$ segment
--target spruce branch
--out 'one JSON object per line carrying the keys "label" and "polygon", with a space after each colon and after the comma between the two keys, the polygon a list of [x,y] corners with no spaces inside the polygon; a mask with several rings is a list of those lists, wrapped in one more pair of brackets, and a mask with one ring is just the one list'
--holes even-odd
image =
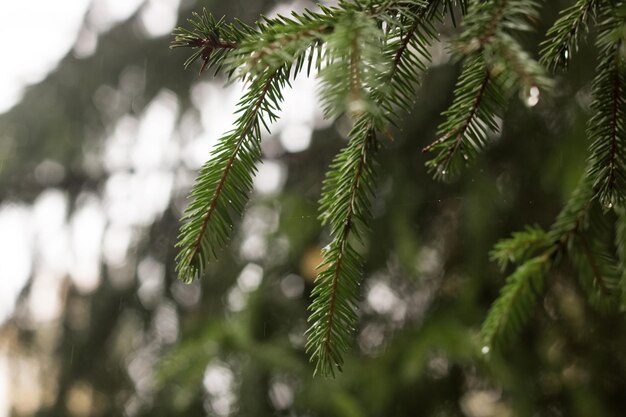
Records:
{"label": "spruce branch", "polygon": [[497,133],[499,129],[497,119],[503,117],[512,91],[521,90],[532,97],[531,106],[537,103],[540,91],[550,91],[552,84],[540,65],[529,56],[509,32],[529,31],[533,28],[530,23],[537,18],[538,3],[532,0],[491,0],[483,2],[470,2],[470,8],[465,20],[465,29],[453,44],[452,52],[456,59],[465,59],[463,67],[455,88],[453,104],[443,114],[446,119],[439,127],[439,138],[423,149],[424,153],[435,152],[435,156],[427,163],[427,167],[437,180],[447,180],[456,177],[464,165],[483,151],[487,144],[490,132]]}
{"label": "spruce branch", "polygon": [[384,54],[386,61],[391,62],[388,73],[383,73],[378,82],[384,85],[389,83],[389,88],[383,92],[377,91],[376,104],[382,108],[388,124],[397,125],[399,120],[398,109],[412,109],[416,96],[416,89],[420,84],[420,77],[426,71],[428,64],[432,58],[428,49],[438,38],[433,22],[440,20],[443,15],[441,6],[452,7],[447,3],[437,0],[433,0],[425,7],[417,7],[406,11],[388,24],[387,32],[385,37],[391,40],[386,43]]}
{"label": "spruce branch", "polygon": [[568,65],[573,55],[578,49],[578,41],[581,35],[585,34],[587,30],[587,23],[590,17],[594,15],[597,8],[601,2],[598,0],[578,0],[575,4],[561,11],[561,16],[548,31],[546,35],[546,40],[542,42],[541,59],[541,63],[554,72],[559,68],[567,68]]}
{"label": "spruce branch", "polygon": [[350,143],[336,158],[331,166],[325,183],[320,202],[321,219],[330,223],[331,233],[331,243],[322,251],[323,259],[312,295],[314,299],[309,308],[311,312],[309,318],[310,326],[307,332],[307,351],[316,365],[316,372],[326,376],[334,375],[335,368],[341,370],[344,355],[351,343],[351,335],[357,319],[356,311],[358,303],[362,259],[355,245],[362,242],[363,237],[370,214],[369,205],[373,193],[372,188],[374,183],[373,160],[377,146],[374,129],[366,115],[357,121],[350,134]]}
{"label": "spruce branch", "polygon": [[536,303],[537,296],[543,292],[546,275],[550,268],[550,258],[544,254],[531,259],[523,263],[513,274],[508,277],[505,285],[501,290],[500,294],[490,309],[484,322],[481,332],[484,353],[487,353],[499,347],[506,342],[510,342],[512,338],[516,336],[529,319]]}
{"label": "spruce branch", "polygon": [[512,339],[529,319],[536,299],[542,293],[547,275],[552,270],[561,265],[564,260],[571,260],[578,271],[579,281],[591,303],[602,310],[614,309],[616,303],[617,291],[620,278],[614,256],[606,243],[607,230],[606,217],[602,215],[594,199],[592,181],[587,175],[582,180],[559,215],[547,234],[539,229],[533,228],[514,234],[513,238],[499,242],[492,253],[492,258],[503,265],[513,258],[522,263],[509,278],[490,310],[482,328],[482,339],[488,351],[496,349]]}
{"label": "spruce branch", "polygon": [[[192,16],[190,29],[176,28],[172,48],[192,48],[186,67],[200,59],[202,72],[209,68],[224,69],[229,79],[245,80],[249,89],[240,102],[235,127],[222,137],[198,176],[179,238],[178,274],[186,282],[201,274],[231,236],[234,220],[241,215],[252,187],[255,166],[261,156],[260,145],[261,127],[276,119],[283,87],[306,67],[308,76],[314,71],[321,77],[321,96],[326,117],[333,118],[346,114],[355,120],[347,145],[335,158],[326,177],[320,202],[320,221],[330,227],[331,242],[323,252],[323,261],[314,290],[306,348],[319,374],[331,375],[342,366],[356,324],[364,241],[373,193],[377,135],[390,136],[389,127],[399,123],[399,111],[412,107],[421,76],[430,62],[429,47],[438,39],[434,25],[458,6],[464,15],[463,30],[450,49],[453,60],[463,62],[452,102],[438,131],[439,138],[423,149],[435,155],[426,165],[438,180],[452,178],[487,146],[491,132],[497,132],[511,96],[518,90],[530,106],[536,104],[540,93],[553,87],[542,66],[527,53],[515,36],[518,31],[530,31],[539,14],[537,0],[483,0],[463,1],[441,0],[340,0],[336,6],[271,19],[263,18],[253,27],[237,21],[230,25],[206,12]],[[549,272],[567,262],[574,266],[582,287],[593,305],[613,307],[616,294],[625,289],[624,267],[626,234],[622,214],[626,190],[625,70],[624,43],[626,4],[599,0],[579,0],[553,25],[543,46],[541,62],[553,69],[566,65],[590,16],[599,16],[599,35],[596,45],[601,59],[593,85],[593,116],[589,122],[590,158],[583,180],[548,232],[535,226],[497,244],[491,256],[503,269],[510,263],[518,264],[492,307],[482,330],[486,348],[497,347],[517,334],[529,318],[538,297],[542,294]],[[606,240],[614,231],[613,210],[619,214],[616,239],[620,265],[616,261],[614,242]],[[600,205],[614,209],[603,213]]]}
{"label": "spruce branch", "polygon": [[199,59],[203,60],[199,73],[203,72],[211,67],[215,67],[217,73],[231,53],[238,47],[240,42],[253,32],[252,28],[240,22],[236,25],[226,23],[224,17],[218,20],[204,8],[201,14],[194,12],[188,22],[193,28],[177,27],[173,33],[174,38],[170,45],[170,49],[183,48],[190,48],[194,51],[184,64],[185,69]]}
{"label": "spruce branch", "polygon": [[455,99],[449,109],[444,112],[446,119],[439,129],[440,138],[423,149],[424,153],[437,151],[435,157],[426,163],[429,171],[434,173],[436,179],[444,180],[456,176],[465,162],[479,154],[485,148],[488,138],[487,131],[498,131],[498,124],[497,117],[503,113],[506,103],[506,94],[498,84],[498,80],[487,70],[482,54],[468,60],[465,64],[455,90]]}
{"label": "spruce branch", "polygon": [[242,77],[251,76],[268,68],[288,64],[292,64],[297,73],[301,70],[304,64],[308,60],[307,75],[314,69],[318,71],[320,68],[323,54],[322,47],[325,41],[325,36],[333,32],[338,18],[339,13],[327,8],[322,8],[321,12],[317,13],[307,10],[302,14],[292,13],[291,17],[279,16],[273,19],[266,18],[261,22],[257,24],[261,36],[252,36],[242,41],[236,54],[229,64],[233,68],[238,68]]}
{"label": "spruce branch", "polygon": [[601,57],[592,87],[594,100],[592,106],[594,113],[589,122],[588,135],[592,142],[590,149],[592,163],[588,174],[595,179],[594,187],[602,205],[607,209],[623,204],[626,197],[626,113],[626,58],[623,50],[626,33],[626,20],[615,12],[611,11],[608,16],[604,15],[600,27],[600,32],[597,42],[597,46]]}
{"label": "spruce branch", "polygon": [[547,232],[538,226],[530,226],[521,232],[514,232],[511,238],[499,241],[491,252],[490,256],[492,261],[496,261],[503,271],[509,263],[513,263],[520,264],[534,256],[538,253],[544,251],[550,244]]}
{"label": "spruce branch", "polygon": [[[391,116],[381,117],[380,112],[367,112],[371,107],[367,106],[358,110],[356,122],[349,135],[349,145],[339,154],[331,165],[324,186],[320,203],[320,219],[323,224],[331,224],[331,242],[323,251],[323,259],[312,295],[314,300],[308,309],[312,312],[309,317],[310,326],[307,332],[307,350],[316,366],[316,372],[325,376],[334,375],[335,369],[341,370],[344,354],[351,344],[353,329],[356,323],[362,259],[355,245],[362,245],[370,213],[370,202],[373,194],[375,155],[378,145],[376,141],[376,130],[386,133],[385,122],[392,120]],[[398,97],[408,96],[407,90],[411,90],[419,81],[417,75],[427,67],[423,60],[430,59],[423,42],[419,48],[409,48],[415,36],[429,27],[420,28],[424,21],[412,22],[404,15],[398,20],[393,20],[399,26],[389,26],[388,31],[400,30],[397,40],[386,45],[385,56],[394,58],[390,68],[381,73],[365,74],[378,77],[378,89],[368,92],[359,73],[350,72],[347,91],[358,92],[360,100],[363,94],[369,94],[368,101],[388,110],[398,104]],[[408,71],[412,75],[402,84],[396,80]],[[422,19],[428,9],[423,9],[416,17]],[[403,25],[408,23],[411,29],[404,35]],[[358,64],[351,61],[347,66],[353,70]],[[350,47],[353,51],[357,46],[351,43]]]}
{"label": "spruce branch", "polygon": [[593,179],[585,174],[581,182],[556,220],[550,231],[549,237],[553,244],[551,251],[551,255],[555,265],[568,258],[578,271],[578,278],[590,301],[598,307],[609,307],[613,304],[615,295],[616,267],[615,256],[607,245],[607,229],[606,218],[603,214],[594,195]]}
{"label": "spruce branch", "polygon": [[591,199],[590,185],[584,180],[575,191],[565,208],[559,215],[551,229],[547,234],[539,229],[528,229],[524,232],[514,233],[512,238],[498,243],[492,253],[492,259],[498,261],[503,268],[512,258],[521,263],[513,274],[509,276],[499,295],[490,308],[481,330],[481,339],[484,345],[483,353],[491,352],[511,342],[530,318],[538,297],[543,293],[546,277],[549,271],[562,260],[564,254],[573,248],[574,238],[585,228]]}
{"label": "spruce branch", "polygon": [[282,98],[281,91],[289,72],[288,68],[282,67],[276,70],[264,73],[251,83],[248,91],[238,104],[240,116],[235,123],[235,128],[220,139],[209,160],[201,170],[191,193],[191,202],[187,209],[177,245],[180,249],[177,259],[177,271],[180,279],[187,282],[203,274],[207,264],[227,242],[233,229],[234,217],[239,217],[243,211],[250,191],[256,164],[260,158],[261,123],[267,127],[265,119],[274,120]]}
{"label": "spruce branch", "polygon": [[[536,303],[536,298],[542,294],[547,273],[562,260],[564,255],[570,250],[574,249],[575,238],[586,229],[589,211],[592,200],[592,190],[589,182],[585,177],[572,195],[565,208],[561,211],[546,237],[548,246],[529,260],[523,261],[513,274],[509,276],[498,297],[490,309],[485,320],[481,331],[482,339],[485,347],[483,351],[488,352],[499,348],[512,340],[529,319]],[[505,241],[500,244],[500,249],[506,249],[511,247],[511,241]],[[533,253],[526,250],[516,251],[516,255],[528,255]],[[533,233],[521,236],[527,238],[531,237]],[[502,253],[497,258],[502,259]]]}

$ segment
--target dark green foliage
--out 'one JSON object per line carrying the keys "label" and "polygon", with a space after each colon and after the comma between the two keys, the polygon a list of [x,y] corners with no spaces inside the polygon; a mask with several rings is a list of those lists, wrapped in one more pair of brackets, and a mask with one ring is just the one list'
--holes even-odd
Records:
{"label": "dark green foliage", "polygon": [[[373,191],[373,152],[377,147],[376,130],[388,136],[388,123],[395,123],[398,109],[405,108],[414,96],[414,90],[430,56],[426,49],[435,35],[430,19],[439,19],[445,4],[440,1],[382,2],[378,7],[367,7],[354,3],[341,3],[338,9],[323,9],[323,13],[306,12],[291,19],[280,17],[259,24],[258,30],[262,37],[249,36],[237,39],[240,46],[231,53],[225,65],[227,73],[246,79],[254,77],[251,88],[244,99],[239,127],[225,138],[199,176],[179,242],[178,268],[181,279],[188,280],[202,274],[204,267],[229,238],[235,214],[240,216],[250,191],[255,162],[259,159],[260,122],[266,117],[272,119],[280,97],[280,86],[274,83],[278,80],[285,82],[308,61],[307,70],[317,69],[322,79],[322,99],[327,117],[335,117],[346,113],[358,119],[350,135],[350,143],[331,166],[321,202],[321,220],[330,223],[332,240],[324,254],[324,260],[314,295],[307,348],[317,364],[317,370],[324,375],[333,374],[335,366],[341,366],[343,353],[348,348],[356,318],[361,257],[354,246],[354,240],[361,241],[369,211],[369,200]],[[198,45],[188,38],[191,32],[178,29],[175,45]],[[224,24],[204,17],[214,28]],[[264,106],[266,86],[270,103]],[[383,32],[380,28],[382,21],[387,26]],[[199,32],[198,37],[212,38]]]}
{"label": "dark green foliage", "polygon": [[[322,104],[327,118],[347,117],[354,121],[348,143],[330,165],[320,199],[320,220],[330,228],[330,242],[323,252],[323,259],[312,295],[306,347],[320,374],[331,375],[342,366],[358,317],[359,289],[371,204],[375,192],[374,159],[383,138],[391,138],[391,128],[399,123],[399,113],[412,107],[421,75],[431,63],[430,47],[438,41],[438,27],[449,17],[455,27],[458,23],[457,9],[464,14],[460,31],[449,47],[451,61],[462,63],[452,102],[438,130],[439,138],[423,149],[434,154],[426,166],[436,179],[453,180],[461,175],[463,167],[487,149],[491,138],[498,133],[511,99],[517,93],[528,108],[538,104],[540,95],[550,95],[555,84],[517,36],[532,29],[539,16],[540,3],[532,0],[442,1],[370,1],[340,1],[338,6],[263,20],[253,28],[240,22],[231,26],[206,14],[196,16],[192,30],[177,29],[173,46],[196,48],[186,65],[202,57],[202,70],[214,66],[250,84],[239,106],[239,118],[233,130],[221,139],[210,160],[199,174],[179,243],[178,271],[181,279],[188,281],[203,274],[206,265],[228,241],[235,219],[243,212],[260,152],[260,127],[275,119],[284,86],[303,69],[320,77]],[[566,66],[591,16],[598,16],[598,70],[593,86],[592,118],[589,123],[590,153],[584,177],[549,231],[533,226],[497,244],[491,255],[504,271],[510,263],[517,265],[487,316],[483,329],[484,352],[509,342],[527,322],[554,272],[574,270],[581,288],[592,304],[604,312],[613,310],[624,286],[624,226],[617,227],[613,210],[622,208],[626,186],[626,133],[624,122],[626,99],[624,48],[626,7],[623,2],[581,0],[564,11],[544,40],[541,62],[551,69]],[[623,261],[618,266],[613,236]]]}
{"label": "dark green foliage", "polygon": [[[356,115],[357,120],[349,136],[350,143],[338,156],[330,167],[320,202],[320,220],[331,227],[331,242],[323,251],[323,260],[313,293],[314,300],[310,307],[311,312],[307,343],[307,348],[316,364],[316,371],[324,375],[333,375],[335,367],[341,369],[343,355],[350,345],[352,331],[356,322],[362,258],[358,251],[359,246],[363,246],[374,182],[373,169],[374,154],[377,148],[376,131],[387,133],[385,122],[394,124],[397,108],[405,108],[419,82],[419,73],[425,69],[424,59],[430,58],[426,49],[429,43],[429,37],[434,38],[433,31],[428,22],[421,19],[425,15],[438,13],[439,2],[433,2],[427,7],[419,5],[387,20],[388,28],[385,37],[394,39],[382,52],[380,41],[383,35],[372,26],[355,26],[355,16],[348,15],[346,21],[333,36],[339,38],[330,48],[334,48],[334,56],[339,57],[322,71],[326,115],[339,114],[345,110]],[[406,24],[410,24],[410,29],[406,32]],[[342,83],[347,78],[351,83]],[[344,85],[338,90],[336,85]]]}
{"label": "dark green foliage", "polygon": [[623,204],[626,194],[626,58],[624,54],[624,40],[625,32],[624,21],[626,11],[623,5],[621,9],[607,11],[600,16],[599,33],[597,47],[600,55],[597,74],[593,84],[593,90],[594,100],[591,107],[595,112],[589,122],[588,134],[591,141],[591,152],[592,164],[588,175],[595,179],[594,187],[602,205],[609,208]]}
{"label": "dark green foliage", "polygon": [[626,311],[626,213],[623,209],[619,209],[618,215],[616,233],[616,243],[618,258],[618,271],[620,275],[620,288],[622,296],[620,302],[621,311]]}

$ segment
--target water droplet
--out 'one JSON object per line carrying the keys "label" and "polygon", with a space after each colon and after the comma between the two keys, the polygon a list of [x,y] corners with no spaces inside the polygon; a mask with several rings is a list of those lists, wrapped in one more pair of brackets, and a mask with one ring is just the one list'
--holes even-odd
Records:
{"label": "water droplet", "polygon": [[568,60],[569,58],[569,50],[567,49],[566,48],[563,52],[563,56],[565,60]]}
{"label": "water droplet", "polygon": [[486,354],[485,355],[489,353],[490,351],[490,347],[485,345],[486,346],[483,346],[481,350],[482,354]]}
{"label": "water droplet", "polygon": [[529,94],[526,103],[529,107],[533,107],[538,104],[539,100],[540,92],[539,88],[536,86],[532,86],[529,90]]}
{"label": "water droplet", "polygon": [[610,209],[614,206],[613,205],[610,201],[607,205],[607,208]]}
{"label": "water droplet", "polygon": [[538,97],[540,93],[540,92],[537,86],[532,86],[530,89],[530,95]]}
{"label": "water droplet", "polygon": [[446,175],[447,173],[447,172],[445,169],[441,171],[442,176],[443,175]]}
{"label": "water droplet", "polygon": [[364,112],[367,108],[367,104],[364,100],[356,99],[358,100],[353,100],[349,102],[348,107],[348,112],[351,113],[360,113]]}

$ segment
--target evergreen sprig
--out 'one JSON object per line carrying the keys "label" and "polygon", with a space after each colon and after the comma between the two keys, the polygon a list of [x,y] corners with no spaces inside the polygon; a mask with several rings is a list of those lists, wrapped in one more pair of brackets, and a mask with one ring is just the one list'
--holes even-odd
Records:
{"label": "evergreen sprig", "polygon": [[497,262],[503,271],[510,264],[519,264],[531,258],[535,254],[543,249],[545,249],[550,245],[550,241],[548,237],[548,233],[538,226],[532,226],[521,232],[514,232],[511,238],[499,241],[491,252],[491,260]]}
{"label": "evergreen sprig", "polygon": [[239,217],[243,211],[251,189],[255,166],[260,158],[261,125],[267,126],[266,120],[275,120],[279,105],[282,100],[281,89],[285,85],[289,71],[289,67],[281,67],[275,70],[264,73],[251,82],[248,91],[238,104],[240,116],[235,123],[235,128],[220,139],[208,162],[202,167],[191,193],[191,202],[187,209],[177,245],[180,249],[177,259],[177,271],[181,280],[188,282],[203,275],[206,265],[228,241],[233,229],[235,215]]}
{"label": "evergreen sprig", "polygon": [[311,324],[307,333],[307,349],[316,365],[316,371],[323,375],[333,375],[336,366],[340,371],[343,363],[343,354],[350,347],[352,331],[356,323],[360,281],[362,257],[359,253],[359,245],[363,244],[364,235],[370,215],[370,201],[373,194],[374,176],[373,170],[375,153],[377,146],[374,128],[366,115],[357,121],[349,136],[350,140],[349,144],[335,159],[331,166],[323,188],[320,208],[322,221],[330,224],[331,243],[322,251],[323,260],[312,295],[313,301],[309,308],[311,312],[309,319]]}
{"label": "evergreen sprig", "polygon": [[595,179],[594,187],[601,203],[608,209],[623,204],[626,194],[626,57],[624,53],[626,37],[626,11],[624,6],[620,8],[608,11],[602,15],[599,25],[599,35],[596,43],[600,58],[597,74],[592,86],[594,99],[592,103],[594,114],[589,122],[588,135],[592,143],[590,147],[592,164],[588,174]]}
{"label": "evergreen sprig", "polygon": [[194,51],[184,64],[185,69],[201,58],[200,74],[211,67],[216,68],[216,73],[220,70],[224,62],[235,49],[239,46],[239,42],[244,39],[254,30],[241,22],[237,25],[225,23],[225,17],[217,20],[204,8],[201,14],[194,12],[188,22],[193,28],[177,27],[173,33],[174,39],[171,43],[170,48],[190,48]]}
{"label": "evergreen sprig", "polygon": [[234,70],[238,69],[243,78],[263,71],[268,67],[275,67],[288,63],[292,64],[296,73],[302,71],[303,65],[307,64],[307,75],[313,70],[319,70],[322,63],[322,58],[325,54],[322,47],[326,41],[325,37],[333,33],[338,17],[333,13],[333,9],[322,8],[321,12],[315,13],[307,10],[302,14],[292,13],[291,17],[279,16],[273,19],[266,18],[258,24],[258,31],[263,36],[249,36],[241,41],[236,53],[228,64]]}
{"label": "evergreen sprig", "polygon": [[[373,195],[375,155],[379,145],[376,141],[376,132],[387,133],[387,124],[394,123],[395,109],[410,93],[419,82],[418,74],[425,69],[424,59],[431,59],[425,48],[428,44],[428,37],[416,49],[409,48],[415,37],[429,26],[421,28],[422,21],[409,22],[405,11],[399,19],[389,20],[388,32],[399,31],[397,40],[388,44],[381,56],[393,57],[389,68],[365,66],[365,73],[377,69],[361,78],[359,68],[351,69],[353,62],[338,64],[336,71],[356,75],[360,89],[355,97],[362,102],[355,108],[353,103],[347,109],[358,117],[349,135],[349,145],[336,157],[327,174],[320,202],[320,219],[323,224],[330,224],[332,242],[322,251],[323,259],[312,295],[314,299],[309,308],[311,314],[309,318],[310,326],[307,332],[307,350],[316,365],[316,372],[326,376],[334,375],[335,369],[341,370],[343,363],[343,355],[349,347],[356,322],[362,258],[358,248],[364,246],[364,238],[370,213],[370,202]],[[438,13],[440,2],[432,2],[429,8],[423,8],[416,17],[421,18],[428,13]],[[341,99],[328,100],[341,110],[346,96],[345,92],[336,95]],[[351,76],[342,91],[349,91],[356,78]],[[352,27],[353,34],[341,36],[351,40],[362,32]],[[404,73],[411,73],[402,83],[397,80]],[[354,43],[341,45],[338,49],[346,48],[352,50]],[[373,38],[374,49],[378,47],[375,40],[380,36],[377,32]],[[378,108],[390,110],[383,116]],[[409,24],[410,30],[406,31],[402,23]],[[325,80],[326,87],[332,84]]]}
{"label": "evergreen sprig", "polygon": [[547,32],[546,39],[542,44],[541,57],[541,62],[547,67],[552,70],[560,68],[567,68],[572,56],[578,51],[578,46],[579,38],[586,33],[588,20],[593,16],[597,7],[601,2],[598,0],[578,0],[575,4],[565,9],[561,12],[561,16]]}
{"label": "evergreen sprig", "polygon": [[543,292],[546,275],[550,268],[550,258],[544,254],[531,259],[519,266],[513,274],[508,277],[505,285],[502,289],[499,296],[490,309],[482,328],[483,353],[487,353],[507,342],[511,341],[519,332],[529,319],[536,303],[537,296]]}
{"label": "evergreen sprig", "polygon": [[490,309],[482,329],[482,339],[487,351],[500,347],[515,336],[523,325],[530,317],[537,300],[542,294],[546,278],[551,271],[564,265],[564,260],[570,260],[575,269],[582,287],[590,302],[601,310],[614,309],[617,304],[620,278],[619,269],[607,237],[607,220],[600,209],[594,194],[592,181],[589,176],[584,176],[580,184],[576,189],[547,234],[538,228],[530,228],[523,232],[514,233],[512,238],[499,242],[492,253],[492,259],[497,260],[502,266],[511,261],[520,265],[508,279],[499,296]]}
{"label": "evergreen sprig", "polygon": [[436,152],[435,157],[428,161],[427,166],[437,179],[444,179],[453,178],[458,175],[465,163],[482,152],[487,143],[489,131],[498,132],[498,120],[503,113],[507,102],[506,92],[502,88],[499,79],[487,68],[483,55],[478,55],[466,60],[455,90],[455,98],[450,108],[443,113],[446,120],[439,128],[440,138],[425,148],[424,152]]}
{"label": "evergreen sprig", "polygon": [[541,66],[534,60],[510,34],[510,32],[529,31],[538,14],[538,2],[526,0],[491,0],[482,2],[470,2],[469,12],[464,21],[465,29],[451,47],[453,58],[465,60],[454,94],[454,100],[450,108],[443,113],[445,120],[439,127],[439,139],[424,148],[423,153],[434,152],[435,156],[426,165],[438,180],[454,179],[459,174],[463,166],[482,152],[488,144],[489,134],[499,132],[499,120],[504,116],[511,93],[522,89],[526,97],[532,97],[531,105],[535,105],[541,91],[550,91],[552,83]]}

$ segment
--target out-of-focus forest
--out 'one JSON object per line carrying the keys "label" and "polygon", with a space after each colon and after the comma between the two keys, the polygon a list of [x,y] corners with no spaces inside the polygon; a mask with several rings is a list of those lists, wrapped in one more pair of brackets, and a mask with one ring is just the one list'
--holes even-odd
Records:
{"label": "out-of-focus forest", "polygon": [[[520,337],[498,354],[482,355],[477,333],[507,274],[488,259],[495,242],[530,224],[549,226],[583,173],[588,144],[585,135],[595,58],[591,33],[567,73],[558,74],[556,93],[529,109],[524,99],[514,101],[490,150],[451,184],[436,183],[426,171],[421,148],[434,140],[441,112],[449,105],[458,65],[449,62],[443,44],[433,46],[434,65],[428,70],[413,109],[408,109],[404,125],[384,144],[361,297],[361,311],[353,349],[337,379],[315,378],[304,349],[308,299],[327,234],[316,218],[323,173],[345,141],[350,121],[324,122],[316,96],[316,80],[301,78],[287,91],[281,119],[264,138],[263,157],[250,203],[233,241],[203,279],[187,285],[177,281],[174,271],[175,243],[191,182],[221,133],[228,131],[242,86],[182,66],[188,52],[168,49],[171,30],[204,6],[214,14],[253,22],[260,16],[316,7],[312,2],[181,0],[85,0],[75,25],[62,13],[51,15],[39,0],[12,11],[7,5],[2,19],[20,22],[24,31],[35,32],[32,42],[21,42],[20,33],[7,33],[3,38],[50,68],[46,74],[19,82],[28,84],[21,98],[0,117],[0,416],[219,416],[378,417],[623,416],[626,409],[626,334],[623,316],[602,314],[590,307],[566,269],[551,275],[546,295]],[[561,0],[546,2],[535,33],[525,40],[533,52],[559,11],[572,2]],[[48,35],[31,22],[54,19],[47,30],[67,32],[68,48],[55,59],[44,52]],[[445,40],[458,31],[448,22],[439,28]],[[21,63],[3,58],[3,67]]]}

